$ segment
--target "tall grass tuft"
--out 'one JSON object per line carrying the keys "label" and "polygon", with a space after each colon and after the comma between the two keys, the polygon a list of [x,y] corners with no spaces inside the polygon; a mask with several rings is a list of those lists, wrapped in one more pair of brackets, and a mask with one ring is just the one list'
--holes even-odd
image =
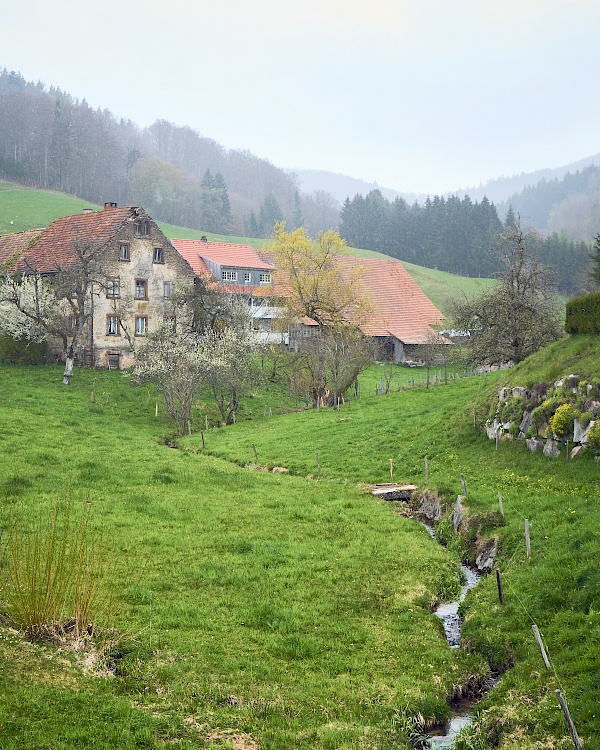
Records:
{"label": "tall grass tuft", "polygon": [[111,595],[107,593],[107,569],[101,533],[96,530],[91,522],[90,503],[83,503],[78,517],[75,516],[73,500],[69,497],[55,501],[49,510],[38,510],[34,519],[28,518],[22,506],[13,506],[7,525],[4,542],[1,592],[3,607],[12,624],[33,639],[57,637],[68,633],[78,637],[85,632],[92,633],[95,619],[103,613]]}

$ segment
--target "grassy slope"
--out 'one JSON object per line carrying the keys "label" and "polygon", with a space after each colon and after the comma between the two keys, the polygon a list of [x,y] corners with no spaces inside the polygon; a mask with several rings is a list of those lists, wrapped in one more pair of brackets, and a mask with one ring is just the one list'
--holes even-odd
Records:
{"label": "grassy slope", "polygon": [[[484,580],[467,602],[464,636],[469,648],[485,657],[498,670],[514,663],[484,706],[482,735],[508,748],[568,747],[570,742],[553,691],[560,686],[567,696],[580,734],[586,739],[586,748],[600,748],[600,713],[597,708],[600,668],[600,574],[598,566],[600,514],[598,462],[590,455],[575,463],[556,460],[529,454],[522,446],[504,442],[498,450],[473,427],[473,406],[484,420],[492,397],[502,384],[531,384],[575,372],[588,377],[600,373],[600,346],[595,338],[577,337],[556,344],[511,371],[460,381],[430,390],[407,390],[384,396],[365,396],[344,406],[341,412],[324,411],[282,416],[264,423],[247,423],[207,434],[207,451],[245,465],[252,460],[252,442],[256,445],[261,463],[283,465],[302,475],[316,475],[315,453],[318,449],[324,476],[367,481],[387,481],[390,457],[394,459],[396,480],[423,483],[425,455],[429,460],[429,483],[443,493],[449,508],[461,490],[460,473],[466,476],[470,514],[479,517],[487,534],[497,533],[501,540],[500,564],[506,595],[506,606],[499,605],[494,577]],[[534,621],[545,636],[554,672],[545,673],[530,629]],[[525,517],[530,520],[533,535],[531,560],[525,557],[523,526]],[[498,527],[498,492],[503,493],[506,521]],[[194,436],[185,442],[198,446]],[[489,746],[469,743],[465,748]]]}
{"label": "grassy slope", "polygon": [[[0,234],[46,226],[58,217],[81,212],[84,207],[101,208],[69,195],[51,191],[37,190],[0,180]],[[425,268],[408,263],[402,263],[425,293],[443,313],[448,313],[448,301],[460,295],[474,296],[488,288],[494,281],[487,279],[471,279]],[[158,222],[159,226],[167,236],[188,239],[200,239],[204,234],[211,240],[246,244],[259,249],[265,244],[265,239],[219,235]],[[373,251],[349,248],[349,253],[365,257],[377,257],[386,259],[390,257]]]}
{"label": "grassy slope", "polygon": [[[177,741],[181,747],[206,747],[208,733],[227,729],[250,734],[262,748],[409,748],[400,727],[402,715],[420,712],[429,719],[445,714],[445,698],[480,664],[476,658],[453,653],[444,641],[438,620],[428,613],[430,601],[456,587],[456,560],[431,541],[423,529],[397,515],[391,505],[374,499],[343,480],[314,481],[245,470],[221,460],[169,449],[160,438],[167,425],[154,417],[155,396],[149,388],[133,388],[120,372],[77,372],[72,389],[62,387],[60,368],[3,368],[0,434],[0,499],[3,522],[11,508],[27,514],[68,486],[77,502],[90,498],[115,562],[113,576],[119,600],[115,625],[137,638],[124,647],[119,676],[111,680],[83,676],[69,655],[52,647],[28,645],[0,625],[0,733],[3,750],[26,747],[87,748],[92,735],[98,748],[153,748]],[[89,400],[95,382],[96,404]],[[211,747],[228,746],[215,740]]]}

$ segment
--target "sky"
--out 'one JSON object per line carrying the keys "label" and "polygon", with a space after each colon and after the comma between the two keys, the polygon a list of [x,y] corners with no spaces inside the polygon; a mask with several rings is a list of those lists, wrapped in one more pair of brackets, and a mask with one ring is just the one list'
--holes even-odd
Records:
{"label": "sky", "polygon": [[20,71],[25,78],[57,86],[78,98],[147,127],[159,118],[190,127],[232,149],[246,149],[280,167],[328,170],[406,192],[437,193],[477,186],[493,178],[560,166],[600,152],[600,2],[596,0],[272,0],[106,0],[14,0],[0,4],[0,67]]}

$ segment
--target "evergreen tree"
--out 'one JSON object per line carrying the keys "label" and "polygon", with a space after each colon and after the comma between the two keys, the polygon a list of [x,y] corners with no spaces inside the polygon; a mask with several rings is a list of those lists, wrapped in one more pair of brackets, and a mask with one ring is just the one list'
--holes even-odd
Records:
{"label": "evergreen tree", "polygon": [[593,245],[592,252],[589,256],[592,262],[592,267],[590,273],[592,279],[596,285],[600,286],[600,233],[594,239]]}
{"label": "evergreen tree", "polygon": [[276,223],[284,220],[283,212],[276,198],[272,193],[268,193],[265,198],[260,208],[258,222],[259,236],[266,237],[272,234]]}

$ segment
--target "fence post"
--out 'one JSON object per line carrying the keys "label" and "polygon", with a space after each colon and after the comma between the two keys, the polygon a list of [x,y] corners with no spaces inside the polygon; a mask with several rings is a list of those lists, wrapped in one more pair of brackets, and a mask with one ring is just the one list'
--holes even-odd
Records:
{"label": "fence post", "polygon": [[538,627],[534,624],[532,628],[536,642],[540,651],[544,664],[547,670],[551,670],[551,667]]}
{"label": "fence post", "polygon": [[393,483],[393,458],[391,458],[389,459],[390,471],[390,483]]}
{"label": "fence post", "polygon": [[429,474],[428,457],[425,457],[425,485],[428,485],[429,478]]}
{"label": "fence post", "polygon": [[254,453],[256,463],[258,464],[258,456],[256,447],[254,443],[253,442],[252,446]]}
{"label": "fence post", "polygon": [[465,478],[464,473],[461,473],[461,482],[463,491],[463,495],[467,496],[467,491]]}
{"label": "fence post", "polygon": [[500,570],[496,567],[496,575],[498,591],[499,598],[500,604],[504,605],[504,597],[503,588]]}
{"label": "fence post", "polygon": [[566,701],[560,690],[556,689],[555,691],[559,702],[568,725],[572,740],[576,749],[579,750],[583,750],[583,745],[578,735],[570,714]]}
{"label": "fence post", "polygon": [[526,551],[526,555],[528,558],[531,556],[530,535],[529,520],[525,518],[525,533]]}
{"label": "fence post", "polygon": [[499,507],[500,513],[503,519],[505,519],[504,518],[503,497],[499,490],[498,495]]}

